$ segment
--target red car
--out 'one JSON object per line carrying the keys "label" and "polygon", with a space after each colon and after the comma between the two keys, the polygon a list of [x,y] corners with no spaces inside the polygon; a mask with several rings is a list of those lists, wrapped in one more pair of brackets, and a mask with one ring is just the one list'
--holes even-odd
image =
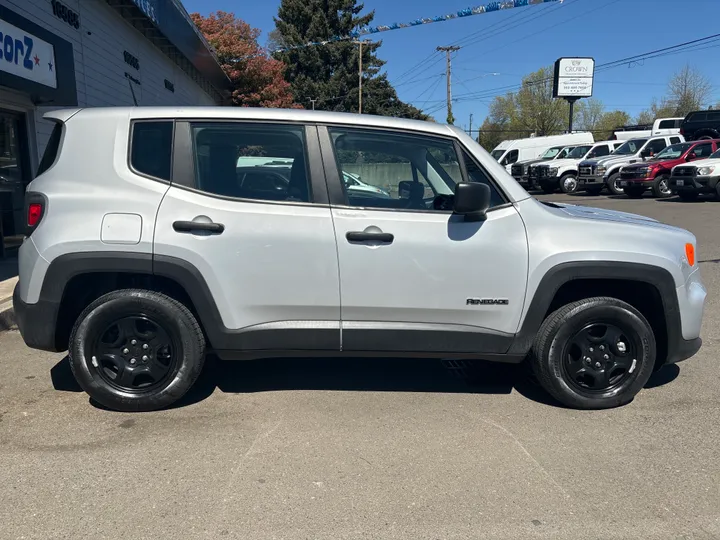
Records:
{"label": "red car", "polygon": [[708,140],[694,141],[674,144],[667,147],[653,157],[644,161],[623,167],[620,173],[620,185],[629,198],[640,198],[646,190],[650,189],[655,197],[667,197],[671,195],[669,180],[672,168],[677,165],[687,162],[706,158],[720,147],[720,139],[716,140]]}

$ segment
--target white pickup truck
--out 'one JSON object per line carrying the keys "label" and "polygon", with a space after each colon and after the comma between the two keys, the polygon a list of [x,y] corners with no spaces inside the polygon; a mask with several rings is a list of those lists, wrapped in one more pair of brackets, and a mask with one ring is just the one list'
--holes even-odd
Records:
{"label": "white pickup truck", "polygon": [[680,128],[684,118],[679,117],[673,118],[664,118],[656,119],[650,129],[620,129],[614,132],[614,139],[624,141],[637,138],[649,137],[663,135],[674,135],[680,133]]}
{"label": "white pickup truck", "polygon": [[610,155],[615,149],[621,145],[623,141],[603,141],[590,144],[576,146],[565,159],[560,159],[532,166],[536,168],[531,174],[545,193],[552,193],[559,187],[563,193],[574,193],[578,188],[578,166],[581,161]]}

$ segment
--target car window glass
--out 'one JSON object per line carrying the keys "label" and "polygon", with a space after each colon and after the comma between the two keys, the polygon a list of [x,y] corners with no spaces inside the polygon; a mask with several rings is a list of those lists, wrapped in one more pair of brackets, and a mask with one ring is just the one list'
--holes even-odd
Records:
{"label": "car window glass", "polygon": [[675,123],[677,122],[674,120],[664,120],[659,123],[659,129],[671,129],[676,127]]}
{"label": "car window glass", "polygon": [[650,155],[655,155],[662,151],[667,145],[665,139],[656,139],[650,141],[644,150],[646,152]]}
{"label": "car window glass", "polygon": [[463,157],[467,172],[469,182],[476,182],[485,184],[491,189],[491,197],[490,208],[504,204],[506,201],[498,190],[489,178],[487,174],[467,152],[463,151]]}
{"label": "car window glass", "polygon": [[701,144],[696,146],[693,150],[697,158],[704,158],[708,157],[713,153],[712,146],[711,142],[706,144]]}
{"label": "car window glass", "polygon": [[57,158],[57,156],[63,131],[63,123],[56,123],[54,127],[44,152],[38,168],[37,177],[47,171],[54,163]]}
{"label": "car window glass", "polygon": [[134,123],[132,133],[131,156],[130,161],[133,168],[138,172],[161,179],[170,180],[171,176],[173,121],[148,121]]}
{"label": "car window glass", "polygon": [[681,142],[681,139],[678,137],[671,137],[670,140],[671,144],[676,144]]}
{"label": "car window glass", "polygon": [[[412,210],[448,210],[447,202],[453,195],[455,184],[463,180],[454,144],[449,140],[397,133],[339,128],[329,128],[340,177],[352,175],[358,186],[343,184],[349,206]],[[438,206],[434,205],[437,198],[440,202]]]}
{"label": "car window glass", "polygon": [[592,151],[588,156],[588,158],[607,156],[610,152],[608,146],[606,145],[601,145],[596,147],[592,150]]}
{"label": "car window glass", "polygon": [[707,113],[707,121],[716,122],[716,121],[720,121],[720,112],[714,111]]}
{"label": "car window glass", "polygon": [[311,196],[308,178],[303,127],[297,126],[233,123],[191,123],[196,165],[196,188],[215,195],[257,200],[297,202],[311,202]]}
{"label": "car window glass", "polygon": [[518,150],[514,150],[510,152],[509,152],[507,156],[503,162],[504,165],[507,165],[512,164],[518,161],[518,157],[519,155]]}

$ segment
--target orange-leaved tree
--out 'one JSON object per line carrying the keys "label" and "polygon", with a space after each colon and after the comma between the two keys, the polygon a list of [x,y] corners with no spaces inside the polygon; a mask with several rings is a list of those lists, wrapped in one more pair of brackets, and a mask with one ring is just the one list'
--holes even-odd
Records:
{"label": "orange-leaved tree", "polygon": [[198,13],[191,14],[191,18],[214,49],[219,62],[232,84],[232,103],[236,106],[257,107],[302,108],[294,102],[289,83],[284,80],[285,64],[270,57],[265,49],[259,46],[257,40],[261,33],[259,29],[254,28],[231,13],[217,11],[204,17]]}

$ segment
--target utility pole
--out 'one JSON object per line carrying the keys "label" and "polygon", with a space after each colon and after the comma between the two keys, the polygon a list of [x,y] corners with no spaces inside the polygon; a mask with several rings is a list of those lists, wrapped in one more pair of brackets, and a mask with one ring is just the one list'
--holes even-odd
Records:
{"label": "utility pole", "polygon": [[363,70],[363,60],[362,62],[363,54],[363,41],[361,40],[354,41],[359,45],[359,72],[358,70],[359,76],[359,114],[362,114],[362,92]]}
{"label": "utility pole", "polygon": [[460,46],[438,46],[436,50],[446,53],[446,65],[447,93],[447,123],[452,125],[454,122],[454,118],[452,112],[452,102],[451,79],[451,53],[460,50]]}
{"label": "utility pole", "polygon": [[472,136],[472,129],[473,115],[474,114],[470,113],[469,122],[469,134],[471,138]]}

